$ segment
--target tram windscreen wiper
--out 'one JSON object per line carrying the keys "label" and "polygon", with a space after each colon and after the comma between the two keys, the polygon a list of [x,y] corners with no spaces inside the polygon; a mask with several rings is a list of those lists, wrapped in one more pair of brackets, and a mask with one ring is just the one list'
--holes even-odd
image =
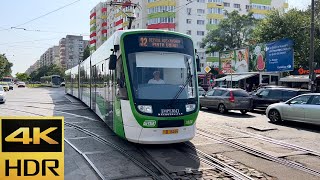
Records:
{"label": "tram windscreen wiper", "polygon": [[182,87],[180,87],[179,91],[177,93],[173,98],[169,104],[169,106],[173,105],[175,101],[179,98],[180,95],[183,91],[190,81],[192,79],[193,75],[189,74],[187,80],[185,82]]}

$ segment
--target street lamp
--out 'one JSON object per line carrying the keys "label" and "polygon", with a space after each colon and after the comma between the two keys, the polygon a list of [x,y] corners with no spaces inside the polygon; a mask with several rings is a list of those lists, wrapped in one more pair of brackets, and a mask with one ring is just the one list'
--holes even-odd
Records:
{"label": "street lamp", "polygon": [[311,92],[314,92],[314,82],[315,78],[314,73],[314,43],[315,25],[315,0],[311,0],[311,21],[310,38],[310,48],[309,65],[309,86],[311,90]]}

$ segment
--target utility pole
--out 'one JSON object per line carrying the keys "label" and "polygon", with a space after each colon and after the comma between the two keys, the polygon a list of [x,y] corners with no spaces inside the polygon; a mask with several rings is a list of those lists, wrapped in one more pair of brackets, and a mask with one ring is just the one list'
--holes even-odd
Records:
{"label": "utility pole", "polygon": [[311,0],[311,21],[310,38],[310,48],[309,65],[309,86],[311,90],[311,92],[314,92],[314,83],[315,78],[314,73],[314,43],[315,25],[315,0]]}

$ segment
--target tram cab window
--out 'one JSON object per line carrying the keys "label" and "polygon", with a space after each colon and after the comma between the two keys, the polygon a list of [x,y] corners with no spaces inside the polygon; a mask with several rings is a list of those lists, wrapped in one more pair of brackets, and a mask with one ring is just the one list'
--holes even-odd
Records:
{"label": "tram cab window", "polygon": [[125,77],[123,67],[122,61],[121,57],[117,60],[116,71],[117,87],[117,96],[122,99],[128,99],[127,91],[125,81]]}
{"label": "tram cab window", "polygon": [[195,98],[196,95],[194,87],[195,87],[195,80],[191,77],[195,77],[194,70],[192,65],[194,61],[192,57],[188,55],[179,53],[165,52],[160,52],[154,51],[150,52],[142,52],[132,53],[128,55],[128,60],[129,74],[133,89],[133,96],[137,99],[146,99],[151,100],[157,99],[166,100],[171,99],[176,96],[178,99],[182,99]]}

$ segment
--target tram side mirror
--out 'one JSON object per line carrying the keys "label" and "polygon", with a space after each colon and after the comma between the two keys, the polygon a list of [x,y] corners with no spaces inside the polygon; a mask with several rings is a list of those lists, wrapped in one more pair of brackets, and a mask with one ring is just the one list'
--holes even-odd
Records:
{"label": "tram side mirror", "polygon": [[116,65],[117,57],[116,55],[110,55],[109,62],[109,70],[115,70],[116,69]]}
{"label": "tram side mirror", "polygon": [[197,68],[197,72],[201,72],[200,64],[200,60],[199,56],[197,56],[196,61]]}

